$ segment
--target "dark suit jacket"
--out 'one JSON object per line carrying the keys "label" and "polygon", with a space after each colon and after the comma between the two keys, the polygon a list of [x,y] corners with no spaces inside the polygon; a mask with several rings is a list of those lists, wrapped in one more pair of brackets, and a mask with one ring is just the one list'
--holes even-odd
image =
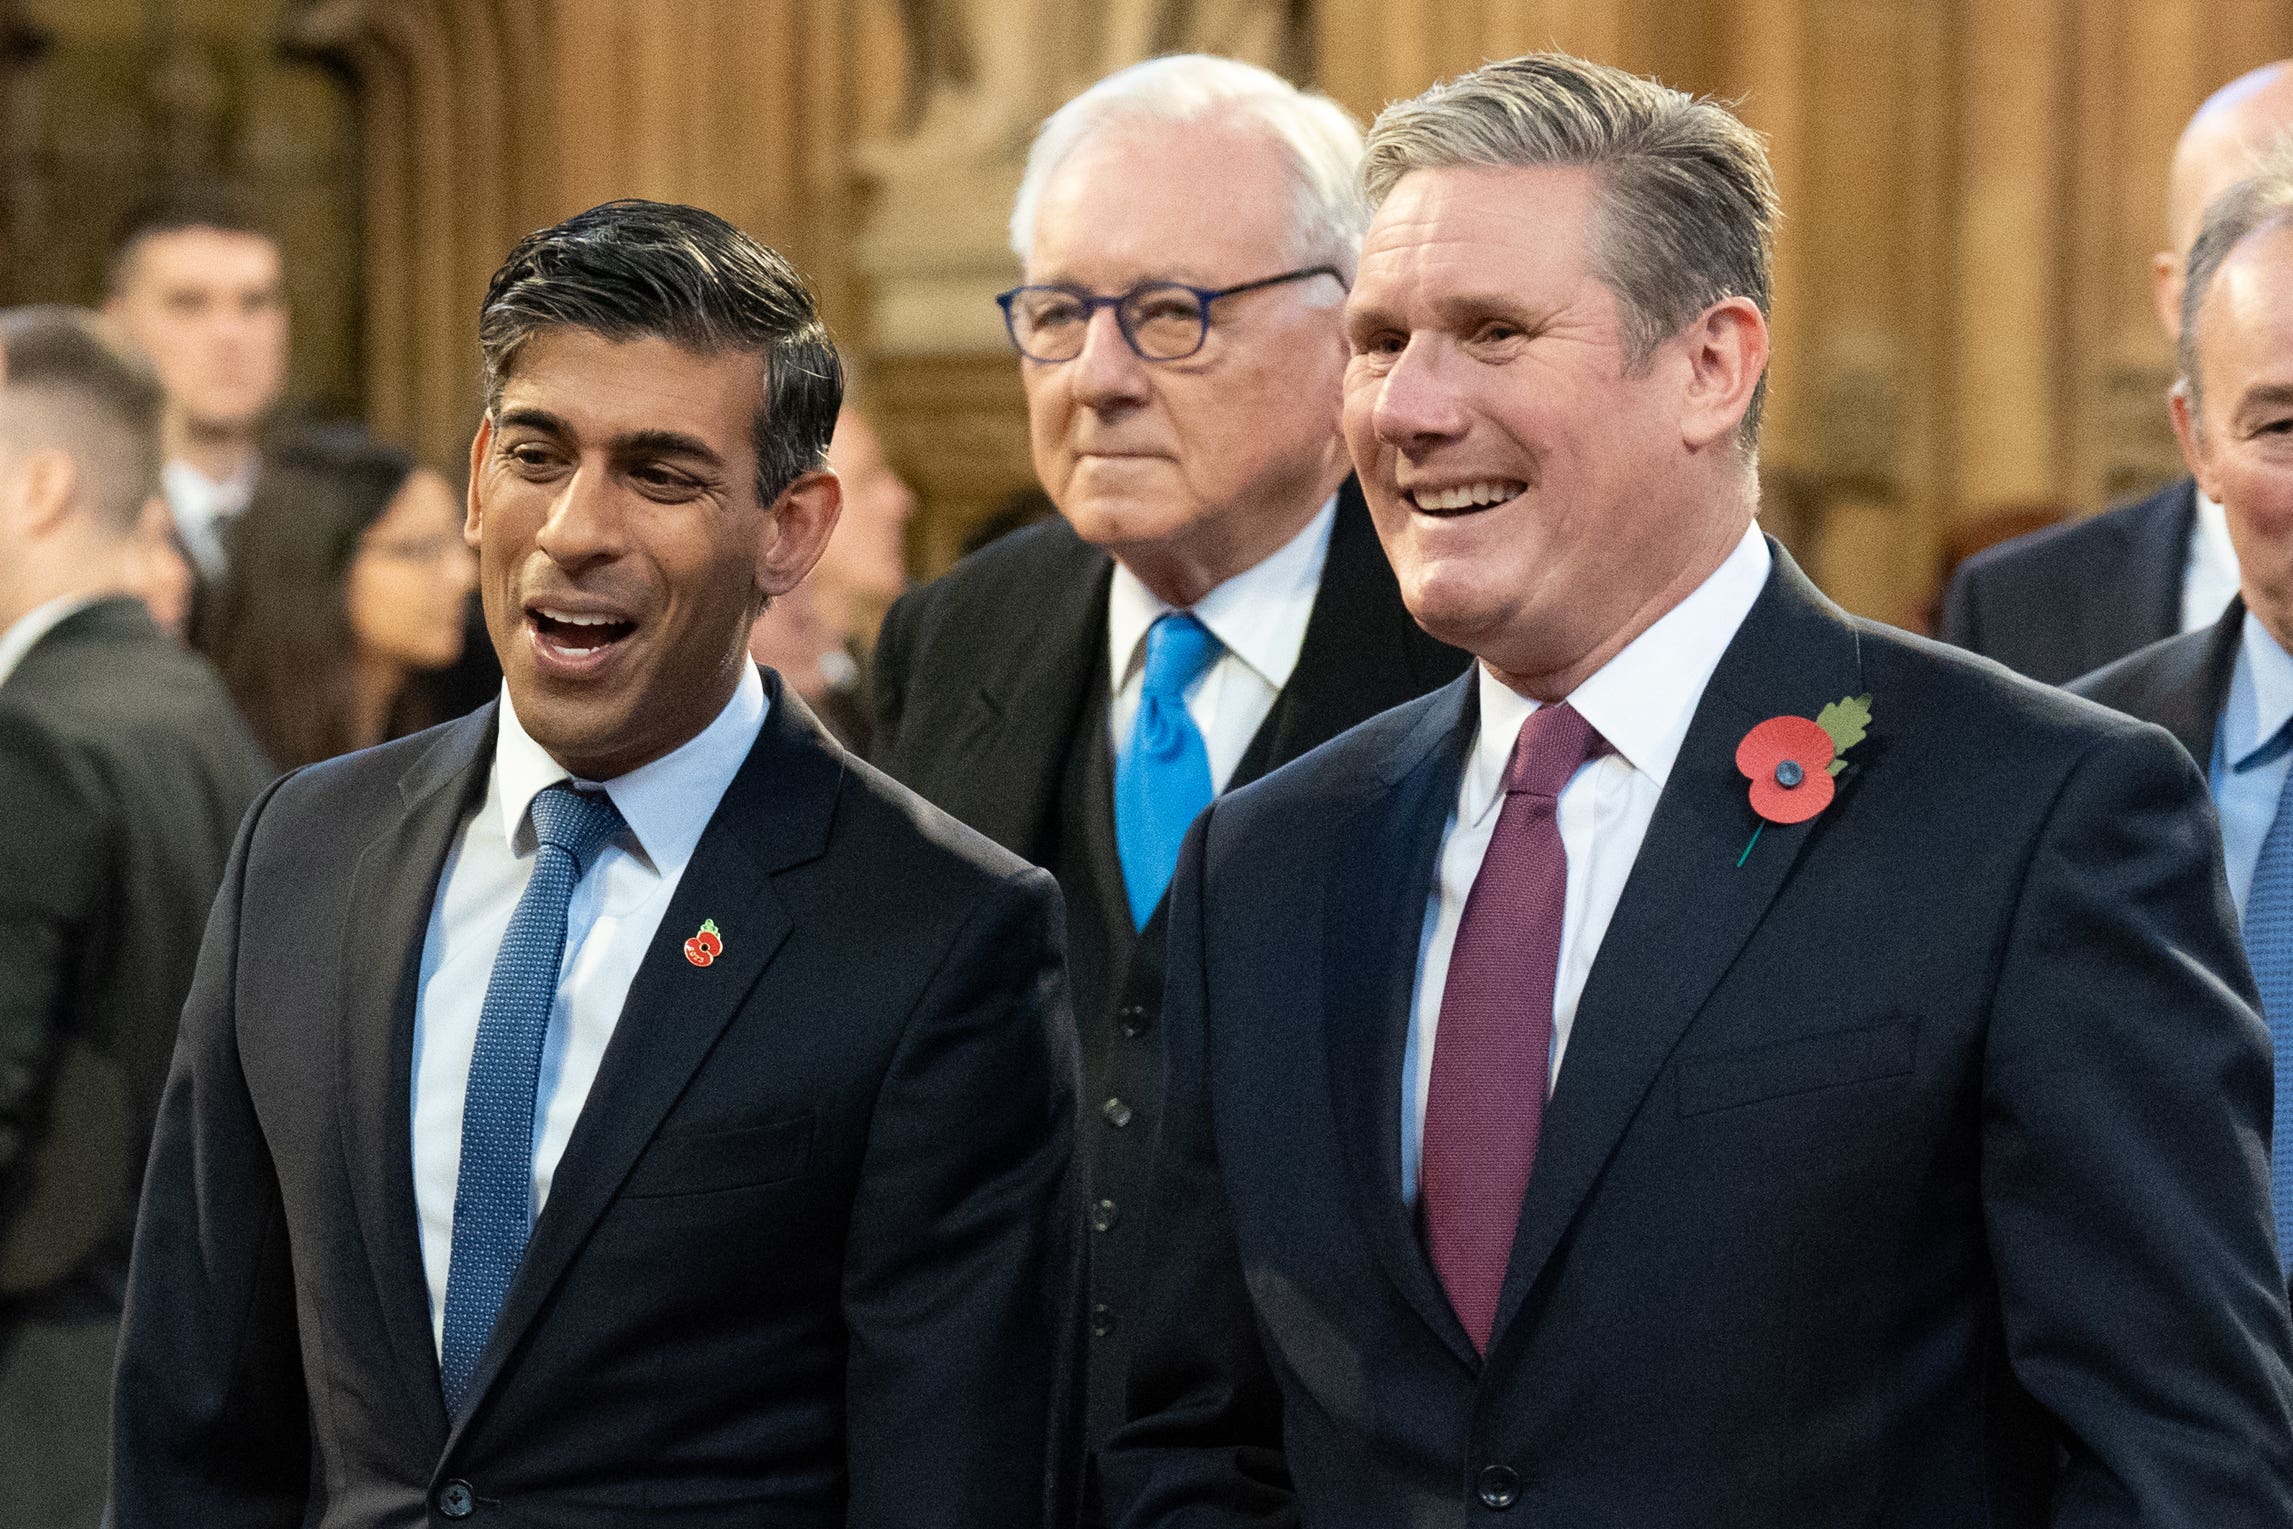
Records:
{"label": "dark suit jacket", "polygon": [[202,930],[240,817],[273,775],[210,667],[157,630],[136,599],[108,598],[81,609],[43,635],[0,688],[0,1306],[67,1286],[115,1311],[123,1288],[137,1187]]}
{"label": "dark suit jacket", "polygon": [[2164,727],[2178,739],[2202,773],[2210,770],[2218,724],[2228,699],[2242,637],[2245,607],[2239,596],[2214,625],[2163,639],[2070,685],[2072,692],[2129,715]]}
{"label": "dark suit jacket", "polygon": [[[1056,871],[1066,900],[1086,1084],[1083,1148],[1091,1183],[1090,1438],[1096,1443],[1121,1422],[1123,1353],[1132,1319],[1131,1291],[1141,1247],[1137,1222],[1160,1095],[1160,1048],[1152,1026],[1160,1003],[1162,915],[1134,932],[1115,847],[1107,708],[1107,604],[1113,561],[1058,520],[1011,533],[893,606],[879,639],[873,676],[878,704],[875,759],[901,781],[1014,852]],[[1296,668],[1228,784],[1241,786],[1383,709],[1427,691],[1460,672],[1466,656],[1427,637],[1407,613],[1356,484],[1343,486],[1324,571]]]}
{"label": "dark suit jacket", "polygon": [[[447,847],[485,788],[494,710],[290,776],[249,815],[207,937],[147,1179],[116,1387],[115,1500],[119,1525],[422,1525],[460,1482],[485,1521],[516,1525],[1030,1526],[1064,1513],[1075,1480],[1055,1409],[1080,1274],[1080,1208],[1073,1196],[1075,1067],[1053,883],[849,757],[769,680],[774,698],[760,738],[711,820],[638,973],[457,1424],[443,1409],[419,1245],[409,1142],[410,1046],[419,955]],[[681,941],[707,917],[724,930],[723,953],[706,969],[687,963]]]}
{"label": "dark suit jacket", "polygon": [[1940,635],[1946,642],[1982,654],[2045,684],[2065,684],[2180,630],[2182,587],[2195,511],[2195,484],[2185,478],[2144,499],[2088,518],[2021,536],[1969,558],[1956,571],[1947,590]]}
{"label": "dark suit jacket", "polygon": [[[1476,716],[1471,681],[1395,710],[1204,814],[1175,881],[1166,1021],[1171,1087],[1151,1207],[1148,1307],[1130,1378],[1131,1423],[1102,1457],[1108,1497],[1122,1526],[1427,1526],[1503,1520],[1584,1529],[2256,1524],[2293,1521],[2293,1345],[2267,1211],[2270,1054],[2238,945],[2203,784],[2165,734],[1837,610],[1778,551],[1776,572],[1707,685],[1582,995],[1543,1129],[1487,1359],[1476,1355],[1445,1299],[1400,1196],[1401,1065],[1427,894]],[[1733,753],[1755,723],[1869,693],[1875,718],[1833,803],[1810,823],[1757,827]]]}

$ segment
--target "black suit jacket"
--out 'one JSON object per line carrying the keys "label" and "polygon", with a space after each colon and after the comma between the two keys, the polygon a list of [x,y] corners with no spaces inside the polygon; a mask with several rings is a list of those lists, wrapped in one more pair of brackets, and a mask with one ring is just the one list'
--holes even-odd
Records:
{"label": "black suit jacket", "polygon": [[[1477,1356],[1448,1305],[1399,1193],[1402,1062],[1428,887],[1476,718],[1470,680],[1384,716],[1204,814],[1175,881],[1166,1022],[1171,1092],[1155,1170],[1147,1311],[1131,1374],[1132,1422],[1101,1462],[1117,1523],[1146,1526],[1554,1524],[1573,1529],[1806,1525],[2207,1526],[2293,1520],[2293,1340],[2272,1246],[2266,1186],[2271,1062],[2235,932],[2203,784],[2165,734],[1831,607],[1778,551],[1776,572],[1708,683],[1583,992],[1543,1129],[1487,1359]],[[1875,719],[1831,805],[1809,823],[1758,827],[1733,753],[1755,723],[1869,693]]]}
{"label": "black suit jacket", "polygon": [[2136,718],[2163,726],[2177,738],[2201,772],[2210,770],[2218,724],[2227,703],[2242,635],[2246,607],[2238,596],[2214,625],[2164,639],[2078,680],[2069,687],[2074,693]]}
{"label": "black suit jacket", "polygon": [[[876,760],[899,780],[1012,851],[1058,872],[1068,909],[1086,1086],[1083,1146],[1091,1206],[1089,1438],[1101,1440],[1121,1421],[1123,1356],[1133,1316],[1131,1293],[1141,1249],[1138,1222],[1161,1086],[1158,1036],[1163,930],[1162,912],[1134,932],[1115,848],[1107,719],[1107,600],[1114,562],[1057,519],[1015,532],[970,557],[941,579],[904,597],[889,613],[876,651]],[[1355,482],[1342,487],[1324,570],[1296,668],[1228,784],[1239,787],[1390,706],[1426,692],[1461,671],[1466,656],[1427,637],[1408,614]]]}
{"label": "black suit jacket", "polygon": [[[703,835],[633,985],[457,1424],[442,1405],[411,1181],[409,1079],[416,973],[442,860],[485,786],[494,710],[290,776],[249,815],[211,924],[147,1179],[115,1396],[115,1501],[119,1525],[425,1525],[459,1482],[485,1520],[515,1525],[1035,1526],[1065,1513],[1076,1481],[1057,1409],[1080,1275],[1080,1211],[1071,1191],[1076,1077],[1053,884],[849,757],[772,681],[764,730]],[[723,929],[723,954],[703,969],[680,948],[706,917]]]}
{"label": "black suit jacket", "polygon": [[207,913],[241,815],[273,775],[210,666],[158,631],[136,599],[106,598],[76,611],[36,642],[0,689],[0,1304],[58,1298],[116,1307],[124,1283],[137,1186]]}
{"label": "black suit jacket", "polygon": [[2078,521],[2021,536],[1971,557],[1956,571],[1947,590],[1940,635],[1946,642],[1982,654],[2045,684],[2065,684],[2180,630],[2182,588],[2195,512],[2195,484],[2186,478],[2144,499]]}

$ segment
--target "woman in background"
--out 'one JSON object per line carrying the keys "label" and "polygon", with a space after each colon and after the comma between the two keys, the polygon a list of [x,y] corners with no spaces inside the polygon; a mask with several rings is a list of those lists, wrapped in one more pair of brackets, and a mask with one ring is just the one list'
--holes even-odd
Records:
{"label": "woman in background", "polygon": [[373,745],[417,728],[429,719],[410,716],[408,682],[415,674],[452,665],[463,651],[465,603],[475,583],[475,560],[462,541],[463,506],[446,481],[401,451],[348,429],[328,429],[291,439],[266,454],[250,504],[230,525],[229,573],[200,614],[193,641],[218,667],[259,742],[283,770]]}

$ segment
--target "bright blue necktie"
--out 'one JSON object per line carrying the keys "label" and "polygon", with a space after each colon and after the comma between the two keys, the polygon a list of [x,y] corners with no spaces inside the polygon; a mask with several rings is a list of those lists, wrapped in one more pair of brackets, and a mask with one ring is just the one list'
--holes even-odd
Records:
{"label": "bright blue necktie", "polygon": [[2275,1097],[2270,1184],[2281,1269],[2293,1263],[2293,775],[2289,775],[2256,863],[2244,917],[2245,944],[2260,993],[2274,1052]]}
{"label": "bright blue necktie", "polygon": [[1223,646],[1195,616],[1184,612],[1170,612],[1157,619],[1148,630],[1140,703],[1128,746],[1116,761],[1115,810],[1117,845],[1134,925],[1143,928],[1168,887],[1186,830],[1215,795],[1205,741],[1185,707],[1186,692],[1215,660]]}
{"label": "bright blue necktie", "polygon": [[530,1235],[534,1124],[540,1065],[563,958],[570,894],[603,845],[624,825],[609,797],[559,783],[539,793],[529,808],[538,846],[530,882],[512,914],[486,988],[466,1090],[440,1364],[442,1388],[449,1411],[458,1416],[477,1362],[496,1321]]}

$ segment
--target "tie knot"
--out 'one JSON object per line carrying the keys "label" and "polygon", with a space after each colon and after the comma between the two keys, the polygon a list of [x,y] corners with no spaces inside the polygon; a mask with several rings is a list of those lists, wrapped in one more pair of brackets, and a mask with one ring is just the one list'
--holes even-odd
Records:
{"label": "tie knot", "polygon": [[1541,707],[1524,721],[1506,772],[1504,788],[1507,794],[1523,793],[1554,799],[1580,766],[1609,752],[1610,746],[1597,730],[1567,702]]}
{"label": "tie knot", "polygon": [[538,845],[565,851],[574,861],[577,876],[585,874],[598,850],[623,826],[624,819],[605,792],[583,792],[562,781],[543,790],[531,803],[530,813]]}
{"label": "tie knot", "polygon": [[1142,689],[1145,694],[1180,697],[1211,664],[1223,648],[1218,639],[1190,612],[1170,612],[1157,619],[1147,632]]}

